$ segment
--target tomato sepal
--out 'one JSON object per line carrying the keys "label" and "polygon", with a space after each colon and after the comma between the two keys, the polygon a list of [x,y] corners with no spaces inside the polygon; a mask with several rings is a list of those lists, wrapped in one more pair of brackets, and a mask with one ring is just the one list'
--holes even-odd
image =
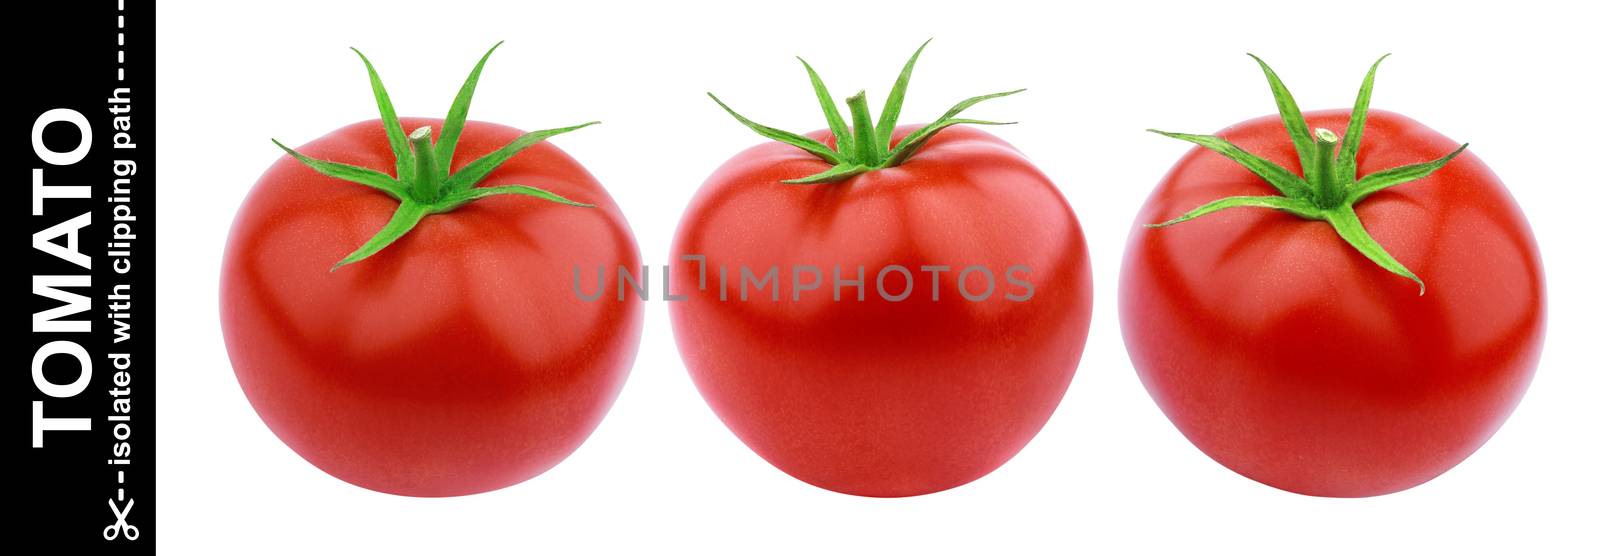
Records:
{"label": "tomato sepal", "polygon": [[579,207],[594,207],[595,205],[587,203],[577,202],[546,190],[531,186],[514,184],[497,186],[475,187],[452,194],[434,205],[429,209],[436,213],[451,211],[465,204],[487,197],[501,195],[517,195],[530,196],[562,204]]}
{"label": "tomato sepal", "polygon": [[1383,55],[1371,66],[1360,87],[1343,138],[1328,129],[1310,129],[1292,95],[1275,72],[1260,57],[1250,54],[1262,69],[1273,93],[1280,117],[1301,163],[1302,175],[1298,176],[1279,165],[1242,149],[1220,137],[1149,130],[1155,133],[1189,142],[1217,153],[1246,168],[1275,188],[1282,197],[1231,197],[1207,203],[1176,218],[1147,226],[1153,228],[1164,228],[1229,208],[1242,207],[1267,208],[1287,212],[1303,218],[1327,222],[1345,242],[1375,264],[1396,275],[1416,282],[1421,296],[1426,290],[1424,282],[1390,254],[1368,233],[1355,213],[1354,206],[1373,194],[1386,188],[1422,179],[1442,167],[1466,149],[1465,143],[1450,153],[1432,161],[1396,167],[1357,177],[1356,160],[1365,126],[1376,71],[1388,54]]}
{"label": "tomato sepal", "polygon": [[398,201],[404,198],[403,184],[391,176],[368,168],[335,162],[319,160],[306,156],[274,139],[271,141],[292,157],[321,174],[338,179],[372,187],[388,195]]}
{"label": "tomato sepal", "polygon": [[1248,152],[1222,138],[1215,136],[1168,132],[1155,129],[1150,129],[1146,131],[1192,143],[1222,155],[1246,168],[1279,191],[1283,196],[1297,198],[1305,196],[1312,187],[1305,180],[1279,165],[1268,160]]}
{"label": "tomato sepal", "polygon": [[527,185],[477,186],[486,177],[517,154],[548,138],[600,123],[594,121],[572,126],[528,132],[499,148],[465,165],[455,174],[449,172],[479,78],[489,57],[505,41],[499,41],[483,55],[465,80],[447,113],[437,141],[432,140],[432,127],[423,126],[407,134],[402,127],[389,95],[372,63],[363,53],[352,47],[365,66],[386,136],[396,159],[394,176],[368,168],[308,157],[274,139],[273,143],[302,164],[323,175],[373,188],[400,202],[389,222],[360,247],[332,266],[330,272],[372,256],[408,233],[426,216],[451,211],[478,199],[505,194],[523,195],[577,207],[591,207],[595,205],[571,200],[543,189]]}
{"label": "tomato sepal", "polygon": [[438,180],[443,181],[449,177],[449,161],[453,160],[455,150],[464,127],[466,117],[481,73],[488,59],[505,41],[499,41],[484,54],[464,82],[448,111],[437,142],[434,147],[439,158],[448,163],[438,168],[436,174]]}
{"label": "tomato sepal", "polygon": [[1372,194],[1387,188],[1423,178],[1437,170],[1464,151],[1468,145],[1464,143],[1454,151],[1447,155],[1429,162],[1403,166],[1377,172],[1368,175],[1355,182],[1351,197],[1351,203],[1359,202]]}
{"label": "tomato sepal", "polygon": [[402,201],[387,223],[363,245],[333,265],[329,272],[335,271],[342,267],[365,259],[393,243],[416,226],[422,218],[431,213],[427,207],[412,201]]}
{"label": "tomato sepal", "polygon": [[1345,205],[1340,207],[1326,211],[1323,219],[1333,226],[1339,236],[1363,255],[1389,272],[1411,280],[1418,285],[1418,296],[1424,295],[1426,288],[1425,283],[1390,254],[1374,239],[1370,236],[1351,206]]}
{"label": "tomato sepal", "polygon": [[596,120],[572,126],[528,132],[504,146],[469,163],[444,181],[444,189],[450,192],[459,192],[473,187],[502,164],[516,154],[548,138],[601,123]]}
{"label": "tomato sepal", "polygon": [[1253,207],[1277,209],[1307,219],[1324,219],[1323,211],[1305,200],[1278,196],[1236,196],[1216,200],[1196,208],[1176,218],[1163,222],[1144,225],[1149,228],[1161,228],[1174,225],[1229,208],[1246,207]]}
{"label": "tomato sepal", "polygon": [[779,181],[790,184],[816,184],[840,182],[861,174],[903,164],[935,134],[953,125],[1007,125],[1017,123],[957,118],[958,114],[982,101],[1020,93],[1022,89],[972,97],[957,104],[937,120],[916,130],[891,147],[893,133],[898,121],[911,74],[918,58],[931,39],[917,49],[903,67],[885,103],[883,111],[874,124],[862,90],[845,101],[852,119],[847,123],[823,81],[811,65],[802,58],[797,57],[804,67],[835,142],[834,148],[807,136],[757,123],[736,112],[719,98],[708,92],[708,96],[740,123],[760,135],[801,149],[832,165],[830,169],[808,176]]}
{"label": "tomato sepal", "polygon": [[391,99],[380,77],[369,59],[358,49],[351,47],[352,51],[356,53],[365,67],[374,96],[377,103],[385,132],[396,160],[397,177],[403,179],[414,174],[415,162]]}

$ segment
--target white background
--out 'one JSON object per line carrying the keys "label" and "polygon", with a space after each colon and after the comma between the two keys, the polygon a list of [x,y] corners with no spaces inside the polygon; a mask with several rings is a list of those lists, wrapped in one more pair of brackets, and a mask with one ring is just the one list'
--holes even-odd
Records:
{"label": "white background", "polygon": [[[163,3],[159,13],[159,440],[160,548],[167,553],[439,554],[617,552],[1011,552],[1494,553],[1540,551],[1596,553],[1600,369],[1596,355],[1596,128],[1593,11],[1534,2],[1426,5],[1406,2],[1104,3],[1085,8],[1000,2],[804,2],[602,5],[596,2]],[[694,390],[674,347],[665,304],[648,303],[643,343],[629,382],[604,423],[572,457],[543,476],[501,491],[454,499],[414,499],[375,493],[342,482],[310,466],[275,438],[252,411],[229,368],[218,325],[215,288],[224,239],[234,211],[260,172],[281,155],[267,138],[298,144],[377,113],[353,45],[373,57],[402,115],[442,116],[470,65],[496,40],[507,40],[486,68],[471,116],[529,130],[599,119],[606,123],[555,140],[604,182],[628,216],[648,265],[662,264],[679,215],[704,177],[734,152],[760,141],[703,96],[710,89],[758,122],[801,131],[825,127],[795,54],[807,56],[840,98],[865,86],[876,110],[905,57],[928,36],[934,37],[911,84],[904,121],[926,121],[966,96],[1021,87],[1029,92],[979,105],[971,117],[1022,121],[998,131],[1052,177],[1078,212],[1090,243],[1097,294],[1093,325],[1077,376],[1053,419],[1018,457],[986,478],[948,492],[896,501],[859,498],[808,487],[765,463],[723,427]],[[1175,430],[1143,391],[1120,343],[1114,294],[1124,236],[1143,197],[1188,145],[1143,132],[1146,127],[1203,132],[1274,111],[1269,91],[1246,51],[1272,62],[1306,109],[1349,107],[1367,65],[1384,52],[1395,53],[1379,73],[1373,107],[1402,112],[1471,147],[1510,187],[1537,232],[1549,279],[1549,332],[1538,374],[1516,414],[1482,450],[1445,476],[1408,491],[1367,500],[1320,499],[1281,492],[1236,475],[1208,459]]]}

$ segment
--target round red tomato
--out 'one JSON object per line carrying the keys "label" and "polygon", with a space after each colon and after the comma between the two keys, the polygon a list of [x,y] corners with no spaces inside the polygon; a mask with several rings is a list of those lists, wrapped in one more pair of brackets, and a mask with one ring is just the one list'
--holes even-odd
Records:
{"label": "round red tomato", "polygon": [[[1297,493],[1350,498],[1390,493],[1423,483],[1456,465],[1483,444],[1510,414],[1532,377],[1544,334],[1545,291],[1538,249],[1520,209],[1491,170],[1468,150],[1420,180],[1377,191],[1354,208],[1373,239],[1426,283],[1426,290],[1365,258],[1328,223],[1273,210],[1235,208],[1166,228],[1146,228],[1223,197],[1273,195],[1273,188],[1250,171],[1212,151],[1195,148],[1174,166],[1145,203],[1127,244],[1119,291],[1123,336],[1139,376],[1159,406],[1187,438],[1216,461],[1254,480]],[[1368,115],[1357,161],[1357,176],[1435,159],[1458,148],[1454,142],[1406,117],[1376,110]],[[1234,125],[1217,135],[1294,173],[1303,168],[1279,118],[1265,117]],[[1309,128],[1345,129],[1352,110],[1306,113]]]}
{"label": "round red tomato", "polygon": [[[681,220],[672,250],[671,287],[688,298],[669,304],[677,343],[697,387],[721,420],[760,456],[796,478],[830,490],[866,496],[910,496],[952,488],[984,476],[1016,454],[1038,432],[1060,402],[1082,352],[1090,316],[1091,283],[1087,253],[1077,219],[1052,182],[1007,143],[971,127],[953,127],[939,133],[902,165],[870,171],[841,181],[809,185],[779,183],[828,170],[829,163],[792,146],[771,142],[746,150],[723,165],[704,183]],[[780,291],[758,290],[741,274],[747,269],[757,280],[775,268]],[[808,135],[834,148],[833,134],[825,131]],[[897,129],[896,143],[914,128]]]}
{"label": "round red tomato", "polygon": [[798,479],[842,493],[885,497],[920,495],[959,486],[987,474],[1015,455],[1042,427],[1063,397],[1084,347],[1091,307],[1090,267],[1079,224],[1059,190],[1016,149],[992,135],[959,124],[997,124],[956,116],[982,100],[1007,96],[1017,91],[970,97],[927,126],[895,126],[919,49],[905,64],[875,125],[862,92],[847,98],[848,124],[816,71],[804,64],[830,129],[801,135],[756,124],[713,97],[738,122],[775,141],[748,149],[725,163],[702,186],[681,220],[672,251],[671,286],[687,298],[670,304],[677,344],[698,389],[722,421],[761,457]]}
{"label": "round red tomato", "polygon": [[[479,185],[526,184],[596,206],[582,209],[511,194],[477,200],[451,211],[425,216],[410,232],[364,261],[328,270],[388,222],[398,203],[379,191],[326,176],[287,156],[264,173],[239,211],[227,243],[221,283],[222,322],[230,358],[246,396],[272,431],[309,462],[341,479],[373,490],[415,496],[463,495],[506,487],[542,473],[574,451],[599,423],[624,383],[639,343],[642,307],[637,299],[582,301],[573,292],[572,269],[628,268],[637,274],[640,256],[624,217],[599,183],[581,165],[549,143],[538,143],[508,159]],[[394,168],[395,157],[379,120],[342,128],[299,149],[306,156],[376,169]],[[452,171],[515,140],[522,132],[492,123],[467,122],[461,134]],[[443,125],[440,120],[400,119],[405,130]]]}
{"label": "round red tomato", "polygon": [[568,277],[585,268],[638,270],[638,249],[619,209],[585,168],[543,139],[588,125],[524,133],[509,127],[465,120],[478,77],[495,46],[476,64],[444,120],[398,119],[374,67],[365,64],[382,119],[350,125],[296,150],[278,144],[287,153],[259,179],[235,219],[224,257],[220,303],[224,336],[240,386],[270,429],[305,459],[336,477],[373,490],[413,496],[463,495],[501,488],[533,477],[564,459],[591,433],[616,397],[638,348],[642,309],[636,299],[582,301]]}

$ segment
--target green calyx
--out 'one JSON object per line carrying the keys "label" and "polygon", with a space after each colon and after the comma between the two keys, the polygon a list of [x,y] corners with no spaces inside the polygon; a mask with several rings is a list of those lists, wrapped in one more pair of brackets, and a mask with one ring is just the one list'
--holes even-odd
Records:
{"label": "green calyx", "polygon": [[403,130],[387,92],[372,64],[360,51],[353,48],[365,65],[387,138],[397,161],[394,176],[368,168],[310,158],[273,139],[275,144],[295,159],[321,174],[376,189],[400,202],[389,222],[364,244],[335,264],[330,271],[368,258],[401,238],[428,215],[448,212],[482,198],[499,195],[522,195],[579,207],[593,207],[532,186],[508,184],[478,188],[478,183],[517,153],[547,138],[598,123],[590,122],[574,126],[525,133],[506,145],[467,164],[452,175],[450,169],[480,73],[489,57],[502,43],[496,43],[480,60],[464,82],[450,108],[435,142],[430,126],[419,127],[408,134]]}
{"label": "green calyx", "polygon": [[965,119],[956,117],[963,111],[982,101],[1019,93],[1022,89],[974,97],[957,104],[938,119],[910,133],[891,148],[891,138],[896,126],[914,65],[929,39],[916,50],[904,66],[888,96],[882,112],[874,125],[863,91],[849,97],[845,102],[851,119],[847,123],[820,77],[804,59],[800,59],[808,74],[813,88],[836,144],[835,148],[800,134],[780,130],[751,121],[736,112],[711,93],[707,93],[715,102],[741,123],[762,136],[797,147],[833,165],[830,169],[813,175],[784,181],[793,184],[810,184],[839,182],[870,171],[897,166],[905,162],[941,130],[957,124],[1002,125],[1016,123]]}
{"label": "green calyx", "polygon": [[1300,177],[1272,162],[1250,153],[1216,136],[1149,131],[1193,143],[1222,155],[1251,171],[1276,189],[1281,195],[1228,197],[1205,204],[1169,221],[1146,225],[1153,228],[1171,226],[1229,208],[1248,207],[1275,209],[1306,219],[1324,221],[1331,225],[1342,239],[1371,261],[1394,274],[1417,282],[1420,296],[1426,291],[1422,280],[1400,263],[1369,235],[1354,211],[1354,205],[1380,190],[1424,178],[1442,167],[1466,148],[1465,144],[1437,160],[1393,168],[1357,177],[1356,160],[1366,120],[1375,73],[1386,55],[1372,65],[1360,88],[1342,142],[1334,132],[1326,129],[1309,129],[1294,99],[1274,71],[1258,58],[1251,55],[1263,70],[1273,93],[1281,119],[1295,147],[1304,175]]}

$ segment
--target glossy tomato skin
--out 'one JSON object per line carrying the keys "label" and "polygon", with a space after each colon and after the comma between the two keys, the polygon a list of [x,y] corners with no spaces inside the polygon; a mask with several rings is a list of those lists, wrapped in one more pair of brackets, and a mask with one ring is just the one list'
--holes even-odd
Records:
{"label": "glossy tomato skin", "polygon": [[[1227,196],[1276,194],[1266,183],[1220,155],[1196,149],[1179,161],[1153,192],[1136,221],[1126,249],[1119,294],[1123,337],[1139,376],[1159,406],[1186,437],[1213,459],[1251,479],[1288,491],[1328,497],[1363,497],[1395,492],[1426,482],[1464,460],[1493,434],[1517,404],[1533,375],[1545,331],[1545,289],[1539,253],[1527,221],[1499,179],[1469,150],[1427,178],[1381,191],[1355,206],[1370,235],[1426,282],[1426,294],[1419,296],[1416,284],[1379,268],[1338,238],[1331,226],[1271,210],[1233,209],[1167,228],[1147,229],[1144,224],[1167,220],[1204,203]],[[1438,158],[1459,145],[1414,121],[1393,113],[1372,111],[1359,153],[1357,175]],[[1279,119],[1274,116],[1245,121],[1218,134],[1297,173],[1300,165]],[[1310,127],[1344,130],[1349,111],[1307,113]]]}
{"label": "glossy tomato skin", "polygon": [[[398,202],[370,188],[322,176],[284,156],[262,176],[239,211],[227,243],[221,282],[222,325],[230,357],[244,393],[271,430],[306,460],[338,478],[376,491],[413,496],[454,496],[502,488],[538,475],[568,456],[596,428],[626,379],[638,346],[643,308],[637,299],[579,301],[571,283],[575,264],[592,277],[596,267],[639,269],[638,250],[623,215],[598,182],[574,160],[547,142],[515,155],[479,185],[532,185],[597,207],[579,208],[513,195],[485,198],[449,213],[426,216],[413,231],[369,259],[330,272],[329,268],[387,223]],[[343,128],[298,149],[308,156],[392,171],[394,160],[379,121],[367,121]],[[453,164],[457,168],[509,142],[522,132],[492,123],[467,123]],[[439,120],[401,119],[407,132],[427,124],[439,129]]]}
{"label": "glossy tomato skin", "polygon": [[[671,288],[688,299],[669,304],[677,343],[695,384],[716,414],[743,442],[776,467],[815,486],[850,494],[881,497],[915,496],[958,486],[990,473],[1018,452],[1042,427],[1061,400],[1081,356],[1090,316],[1091,286],[1088,257],[1077,219],[1055,186],[1013,147],[982,131],[958,125],[939,134],[906,163],[833,184],[793,185],[778,182],[826,170],[828,165],[791,146],[771,142],[748,149],[728,161],[705,182],[681,220],[673,248]],[[995,273],[995,292],[983,301],[967,301],[957,289],[955,275],[968,265],[982,265]],[[876,291],[876,273],[888,265],[902,265],[914,273],[909,297],[889,302]],[[740,266],[758,276],[776,265],[782,279],[779,302],[762,289],[739,301]],[[821,287],[793,299],[794,269],[807,264],[821,269]],[[1027,293],[1004,278],[1006,268],[1024,264],[1034,293],[1025,302],[1004,299]],[[848,281],[857,278],[857,266],[864,267],[865,300],[858,300],[854,286],[840,285],[840,301],[833,301],[833,267]],[[921,265],[950,265],[938,283],[939,301],[932,300],[933,283]],[[903,274],[891,273],[885,278],[885,292],[901,296],[907,281]],[[968,274],[968,294],[979,298],[986,285],[978,270]],[[720,301],[718,266],[728,267],[729,301]],[[684,256],[704,255],[707,290],[698,290],[701,265]],[[831,144],[828,132],[810,135]],[[896,141],[915,127],[897,129]]]}

